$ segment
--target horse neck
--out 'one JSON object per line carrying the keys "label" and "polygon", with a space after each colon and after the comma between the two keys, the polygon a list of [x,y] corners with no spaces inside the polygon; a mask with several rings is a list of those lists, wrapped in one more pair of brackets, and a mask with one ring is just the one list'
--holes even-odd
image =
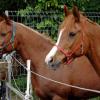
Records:
{"label": "horse neck", "polygon": [[99,76],[100,76],[100,43],[99,45],[100,41],[100,26],[94,23],[88,22],[87,26],[88,25],[87,27],[89,35],[88,33],[88,35],[90,43],[90,49],[89,47],[90,51],[89,49],[87,56],[89,59],[91,63],[94,67],[94,68]]}
{"label": "horse neck", "polygon": [[38,32],[34,31],[31,29],[25,26],[20,25],[18,32],[19,30],[19,36],[20,36],[18,41],[19,45],[18,44],[17,50],[21,55],[24,61],[25,60],[29,59],[33,62],[32,63],[36,69],[43,66],[44,68],[44,63],[46,54],[47,54],[52,47],[52,46],[51,42],[42,36]]}

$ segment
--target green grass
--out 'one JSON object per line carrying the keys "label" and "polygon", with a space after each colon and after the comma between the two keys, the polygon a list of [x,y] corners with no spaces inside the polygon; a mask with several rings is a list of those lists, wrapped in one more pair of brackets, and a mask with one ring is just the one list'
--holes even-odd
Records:
{"label": "green grass", "polygon": [[[26,76],[20,76],[16,78],[14,83],[13,79],[12,81],[12,85],[16,88],[15,81],[19,89],[23,92],[25,92],[26,88],[26,83],[27,85],[26,81],[27,83],[26,79]],[[32,96],[33,94],[33,100],[39,100],[37,96],[35,95],[34,90]],[[97,98],[87,99],[90,100],[100,100],[100,97],[95,97]]]}
{"label": "green grass", "polygon": [[100,97],[95,97],[97,98],[88,99],[91,100],[100,100]]}

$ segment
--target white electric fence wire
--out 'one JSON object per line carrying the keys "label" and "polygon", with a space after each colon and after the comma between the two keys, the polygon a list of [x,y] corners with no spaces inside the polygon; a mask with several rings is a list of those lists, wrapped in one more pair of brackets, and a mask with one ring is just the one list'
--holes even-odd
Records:
{"label": "white electric fence wire", "polygon": [[[79,89],[82,90],[96,93],[100,93],[100,91],[99,90],[95,90],[81,87],[73,85],[72,85],[65,83],[57,81],[52,79],[39,74],[33,71],[30,72],[46,80],[51,81],[55,83],[59,84],[73,88]],[[26,66],[23,64],[12,55],[13,58],[22,66],[23,66],[23,68],[27,70]]]}

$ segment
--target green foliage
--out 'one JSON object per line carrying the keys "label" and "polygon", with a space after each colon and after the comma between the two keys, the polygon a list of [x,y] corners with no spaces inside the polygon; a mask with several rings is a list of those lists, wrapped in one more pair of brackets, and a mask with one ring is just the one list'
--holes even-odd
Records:
{"label": "green foliage", "polygon": [[[12,80],[12,84],[14,87],[15,88],[19,90],[24,93],[26,90],[27,83],[25,82],[27,82],[26,77],[27,76],[21,76],[19,79],[19,77],[14,80]],[[35,94],[34,89],[33,91],[33,95],[32,93],[33,97],[34,100],[38,100],[38,98]],[[16,86],[17,86],[17,87],[16,88]],[[13,93],[13,95],[14,95],[14,94]]]}
{"label": "green foliage", "polygon": [[[72,8],[73,4],[76,4],[79,8],[80,9],[84,11],[91,8],[93,9],[97,7],[94,7],[97,5],[100,7],[99,3],[100,5],[99,1],[100,2],[99,0],[98,3],[95,4],[93,0],[92,1],[92,2],[89,0],[47,0],[49,1],[45,0],[36,0],[35,5],[34,3],[34,8],[36,12],[40,12],[44,10],[57,10],[61,11],[63,9],[63,5],[66,4],[68,4],[66,5],[70,8]],[[90,5],[94,4],[94,6],[92,6]]]}
{"label": "green foliage", "polygon": [[[35,0],[33,7],[31,4],[31,6],[29,5],[25,8],[27,9],[24,9],[20,10],[18,14],[22,16],[26,16],[32,13],[34,14],[33,17],[35,14],[36,18],[34,19],[30,18],[32,17],[28,18],[26,17],[24,21],[25,24],[27,20],[30,19],[31,24],[33,24],[35,28],[35,29],[40,30],[44,30],[48,29],[52,31],[45,32],[49,34],[49,36],[51,36],[55,41],[57,36],[59,23],[56,21],[62,21],[64,16],[63,9],[63,5],[66,4],[68,4],[66,5],[70,8],[68,9],[72,9],[73,4],[76,4],[80,10],[84,11],[88,11],[92,9],[95,9],[97,12],[100,7],[100,1],[96,1],[96,3],[94,3],[94,0],[47,0],[49,1],[45,0]],[[52,12],[52,11],[56,13],[55,14],[49,13],[45,13],[48,12]],[[45,17],[44,19],[44,16],[48,16],[50,16],[50,18],[49,19]],[[42,14],[43,16],[43,12],[44,14],[44,15],[43,17]]]}
{"label": "green foliage", "polygon": [[24,9],[27,5],[28,4],[24,1],[26,0],[0,0],[0,10],[4,11],[7,10],[13,10]]}
{"label": "green foliage", "polygon": [[[22,76],[19,78],[20,77],[16,78],[18,79],[12,80],[12,84],[16,89],[18,87],[20,90],[20,91],[24,92],[26,87],[26,83],[27,85],[26,81],[26,77]],[[16,86],[17,84],[17,87]]]}
{"label": "green foliage", "polygon": [[[44,30],[46,34],[47,34],[52,37],[55,41],[56,40],[58,31],[59,21],[61,22],[63,18],[64,15],[63,12],[61,12],[55,11],[57,12],[52,11],[48,12],[49,11],[39,12],[35,12],[33,8],[29,7],[25,8],[27,9],[21,10],[19,11],[18,14],[19,15],[23,17],[24,21],[23,22],[24,24],[27,23],[28,20],[32,26],[33,25],[35,30],[36,28],[39,32],[40,31]],[[33,18],[34,15],[34,20]],[[28,14],[28,18],[27,16]]]}
{"label": "green foliage", "polygon": [[18,15],[22,16],[22,17],[29,14],[33,11],[33,8],[28,5],[25,9],[21,9],[18,13]]}
{"label": "green foliage", "polygon": [[100,100],[100,99],[99,95],[98,97],[95,97],[88,100]]}
{"label": "green foliage", "polygon": [[63,7],[64,4],[67,4],[70,9],[73,5],[73,4],[77,4],[80,9],[85,11],[89,11],[91,10],[91,11],[95,10],[96,11],[100,11],[100,0],[0,0],[0,9],[4,11],[5,10],[15,10],[24,9],[28,6],[29,6],[33,7],[36,12],[40,12],[46,10],[57,10],[61,11]]}
{"label": "green foliage", "polygon": [[36,0],[35,4],[34,5],[34,9],[36,12],[40,12],[46,10],[61,10],[63,4],[60,4],[61,0],[59,3],[59,0],[47,0],[49,1],[45,0]]}
{"label": "green foliage", "polygon": [[99,12],[100,10],[100,0],[89,0],[89,1],[86,5],[86,11],[95,11]]}
{"label": "green foliage", "polygon": [[[22,17],[23,17],[23,23],[27,23],[27,21],[30,21],[30,25],[31,24],[33,25],[35,29],[40,30],[49,30],[47,29],[51,30],[46,32],[51,36],[51,39],[52,37],[55,41],[57,38],[57,37],[59,22],[61,22],[62,21],[64,16],[63,9],[63,5],[66,4],[67,4],[68,8],[71,9],[74,3],[75,4],[76,4],[80,10],[85,11],[98,11],[99,13],[100,9],[100,0],[26,0],[26,3],[25,0],[0,0],[0,10],[4,11],[7,10],[18,10],[20,11],[16,14],[18,15]],[[19,78],[16,80],[17,86],[21,88],[22,92],[23,91],[21,87],[26,86],[26,81],[25,77],[23,77],[21,78],[23,79]],[[51,12],[53,11],[56,13],[48,13],[46,12]],[[33,15],[37,16],[33,19]],[[96,98],[92,98],[94,99],[90,99],[92,100],[96,100]],[[15,87],[16,87],[14,83],[14,81],[12,82]],[[30,14],[30,15],[28,18],[27,15],[28,15]],[[41,21],[41,17],[44,17],[42,19]],[[100,23],[100,20],[97,22]],[[48,15],[49,17],[49,18],[47,17]],[[42,16],[41,15],[42,13]]]}
{"label": "green foliage", "polygon": [[47,34],[49,34],[55,41],[56,39],[55,34],[57,31],[56,32],[57,28],[57,24],[52,20],[46,19],[45,20],[40,22],[41,23],[37,23],[37,25],[36,25],[38,30],[44,30],[50,28],[48,29],[52,31],[51,32]]}

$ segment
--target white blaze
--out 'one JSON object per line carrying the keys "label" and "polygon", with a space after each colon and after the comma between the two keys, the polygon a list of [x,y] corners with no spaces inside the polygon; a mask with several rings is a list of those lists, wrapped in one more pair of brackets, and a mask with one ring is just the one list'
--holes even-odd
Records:
{"label": "white blaze", "polygon": [[[58,49],[56,46],[53,46],[53,47],[47,55],[45,59],[45,61],[48,65],[48,62],[52,59],[53,55],[54,57]],[[60,32],[59,36],[58,37],[58,41],[57,39],[56,45],[58,46],[63,32],[64,30],[63,28]]]}

